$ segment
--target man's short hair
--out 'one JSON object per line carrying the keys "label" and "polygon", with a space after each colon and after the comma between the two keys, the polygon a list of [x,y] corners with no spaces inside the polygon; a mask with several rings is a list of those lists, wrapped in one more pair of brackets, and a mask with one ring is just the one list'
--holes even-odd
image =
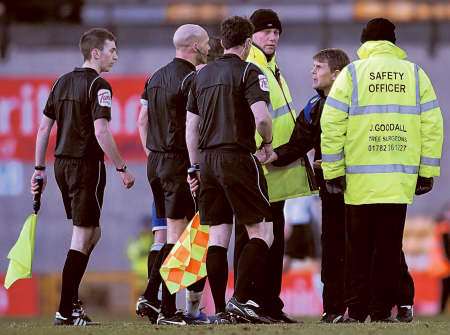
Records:
{"label": "man's short hair", "polygon": [[347,54],[343,50],[335,48],[329,48],[327,49],[323,49],[313,56],[313,60],[320,61],[318,62],[328,63],[329,68],[333,72],[337,70],[340,71],[351,62]]}
{"label": "man's short hair", "polygon": [[104,46],[106,40],[108,40],[116,42],[116,38],[113,33],[112,33],[106,29],[102,28],[93,28],[83,33],[80,39],[79,44],[80,50],[83,55],[85,61],[90,60],[91,56],[91,51],[96,48],[97,49],[102,50]]}
{"label": "man's short hair", "polygon": [[207,59],[207,63],[213,61],[219,57],[223,56],[224,51],[223,47],[219,38],[215,37],[210,37],[209,41],[210,49],[208,53]]}
{"label": "man's short hair", "polygon": [[237,16],[233,16],[224,20],[221,24],[221,38],[224,49],[229,49],[234,47],[243,45],[247,39],[251,37],[254,31],[254,27],[250,20],[243,17]]}

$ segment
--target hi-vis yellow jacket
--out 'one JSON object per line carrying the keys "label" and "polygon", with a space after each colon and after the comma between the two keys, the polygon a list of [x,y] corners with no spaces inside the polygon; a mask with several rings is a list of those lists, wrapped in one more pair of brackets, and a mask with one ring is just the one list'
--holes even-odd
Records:
{"label": "hi-vis yellow jacket", "polygon": [[324,176],[327,180],[346,175],[347,187],[345,194],[345,203],[355,205],[377,203],[412,203],[418,175],[425,177],[439,177],[443,138],[443,120],[434,89],[426,73],[417,65],[406,60],[406,53],[391,42],[385,41],[370,41],[363,44],[358,51],[360,59],[350,64],[343,70],[334,83],[326,102],[321,119],[322,134],[321,143]]}
{"label": "hi-vis yellow jacket", "polygon": [[[273,148],[277,147],[288,142],[295,125],[296,115],[295,111],[292,107],[292,100],[289,89],[283,77],[279,74],[279,81],[277,80],[276,75],[277,68],[275,56],[268,62],[266,57],[262,51],[255,46],[252,45],[247,61],[257,65],[265,75],[268,81],[270,98],[270,104],[269,108],[272,118]],[[313,176],[308,176],[308,172],[313,173],[309,166],[309,162],[301,159],[285,167],[272,167],[269,169],[264,169],[268,187],[270,202],[274,202],[307,195],[311,195],[310,182],[313,186]],[[262,142],[262,138],[256,133],[256,142],[258,146]],[[306,163],[308,168],[307,173]]]}

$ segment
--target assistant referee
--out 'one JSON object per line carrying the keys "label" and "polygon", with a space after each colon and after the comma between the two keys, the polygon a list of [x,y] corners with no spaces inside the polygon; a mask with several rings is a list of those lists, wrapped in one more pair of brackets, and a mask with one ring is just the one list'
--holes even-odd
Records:
{"label": "assistant referee", "polygon": [[118,151],[109,127],[111,118],[112,90],[110,85],[99,73],[110,71],[117,59],[116,38],[112,33],[104,29],[94,28],[84,33],[81,37],[79,45],[84,58],[83,65],[60,77],[52,88],[47,101],[36,139],[35,171],[31,179],[31,188],[33,193],[37,192],[38,187],[34,177],[40,176],[44,178],[44,188],[46,183],[45,155],[51,130],[56,120],[57,132],[54,167],[56,180],[61,192],[67,217],[72,220],[73,228],[71,243],[62,274],[61,298],[59,308],[54,321],[54,325],[71,325],[82,326],[92,324],[78,298],[78,288],[88,263],[89,257],[100,237],[100,229],[99,222],[106,180],[106,174],[104,162],[104,152],[112,160],[126,189],[134,185],[134,177],[128,172],[124,161]]}

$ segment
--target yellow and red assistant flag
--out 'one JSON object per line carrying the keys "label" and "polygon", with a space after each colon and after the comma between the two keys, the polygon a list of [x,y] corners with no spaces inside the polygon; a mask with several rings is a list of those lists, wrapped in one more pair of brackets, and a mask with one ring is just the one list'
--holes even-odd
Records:
{"label": "yellow and red assistant flag", "polygon": [[197,212],[174,246],[161,267],[160,273],[167,286],[171,294],[178,292],[178,291],[191,285],[207,275],[206,268],[206,257],[208,245],[209,231],[209,226],[201,225],[199,213]]}

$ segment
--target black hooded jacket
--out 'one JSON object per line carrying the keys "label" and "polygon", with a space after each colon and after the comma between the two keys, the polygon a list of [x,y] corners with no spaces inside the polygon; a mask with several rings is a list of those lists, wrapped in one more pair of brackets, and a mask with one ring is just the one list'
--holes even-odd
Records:
{"label": "black hooded jacket", "polygon": [[[311,149],[315,149],[314,161],[322,159],[320,144],[321,132],[320,120],[326,97],[322,91],[317,90],[318,94],[310,99],[307,104],[296,119],[295,127],[290,138],[289,142],[274,149],[279,158],[271,164],[275,166],[285,166],[300,158],[305,156]],[[316,180],[321,188],[324,184],[323,174],[321,169],[314,169]]]}

